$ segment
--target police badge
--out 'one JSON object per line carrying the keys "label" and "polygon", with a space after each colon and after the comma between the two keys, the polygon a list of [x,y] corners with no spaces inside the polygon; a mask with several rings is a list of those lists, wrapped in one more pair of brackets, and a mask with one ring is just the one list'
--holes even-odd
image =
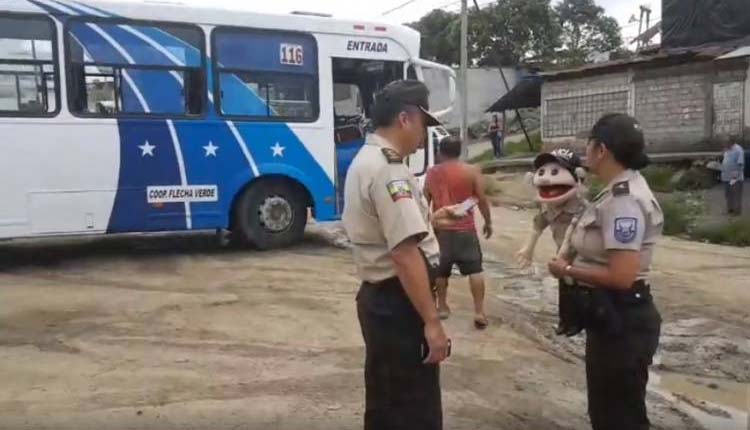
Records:
{"label": "police badge", "polygon": [[614,228],[614,237],[618,242],[626,244],[632,242],[636,238],[638,219],[631,217],[620,217],[615,219]]}

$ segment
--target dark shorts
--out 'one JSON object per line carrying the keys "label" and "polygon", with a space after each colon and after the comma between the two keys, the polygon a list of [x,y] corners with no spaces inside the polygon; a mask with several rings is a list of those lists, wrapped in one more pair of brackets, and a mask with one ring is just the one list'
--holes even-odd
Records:
{"label": "dark shorts", "polygon": [[444,230],[435,232],[440,246],[440,261],[437,276],[441,278],[446,278],[450,277],[454,265],[458,267],[461,274],[467,276],[482,273],[483,269],[482,264],[482,253],[478,236],[475,231],[456,231]]}

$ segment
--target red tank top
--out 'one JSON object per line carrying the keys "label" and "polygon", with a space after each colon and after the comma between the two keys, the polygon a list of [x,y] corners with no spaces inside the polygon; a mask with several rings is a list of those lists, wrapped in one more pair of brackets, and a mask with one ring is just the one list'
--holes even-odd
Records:
{"label": "red tank top", "polygon": [[[474,179],[468,165],[460,161],[448,161],[440,164],[429,169],[427,173],[426,182],[425,186],[432,197],[433,209],[435,211],[443,207],[458,204],[471,197],[476,197],[474,186]],[[475,231],[474,211],[472,208],[466,216],[460,219],[449,227],[444,227],[445,230],[458,231]]]}

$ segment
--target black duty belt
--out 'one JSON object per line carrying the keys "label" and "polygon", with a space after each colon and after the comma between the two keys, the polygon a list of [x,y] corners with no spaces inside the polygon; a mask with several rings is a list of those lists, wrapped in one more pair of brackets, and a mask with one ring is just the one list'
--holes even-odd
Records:
{"label": "black duty belt", "polygon": [[[606,292],[607,295],[610,296],[615,304],[628,305],[638,304],[648,302],[652,300],[652,297],[649,284],[644,280],[637,280],[628,290],[618,290],[606,288],[602,288],[599,290]],[[591,289],[596,287],[590,287],[573,282],[572,286],[578,286]]]}
{"label": "black duty belt", "polygon": [[631,305],[649,302],[653,299],[650,290],[650,286],[645,280],[639,280],[634,283],[630,289],[624,290],[608,290],[608,292],[613,298],[615,302],[624,305]]}

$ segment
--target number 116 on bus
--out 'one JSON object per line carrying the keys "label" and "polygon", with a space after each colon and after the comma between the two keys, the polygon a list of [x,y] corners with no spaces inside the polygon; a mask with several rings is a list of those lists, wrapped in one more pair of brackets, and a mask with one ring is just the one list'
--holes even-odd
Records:
{"label": "number 116 on bus", "polygon": [[297,66],[302,66],[304,63],[304,53],[302,45],[290,44],[280,44],[280,60],[281,64]]}

